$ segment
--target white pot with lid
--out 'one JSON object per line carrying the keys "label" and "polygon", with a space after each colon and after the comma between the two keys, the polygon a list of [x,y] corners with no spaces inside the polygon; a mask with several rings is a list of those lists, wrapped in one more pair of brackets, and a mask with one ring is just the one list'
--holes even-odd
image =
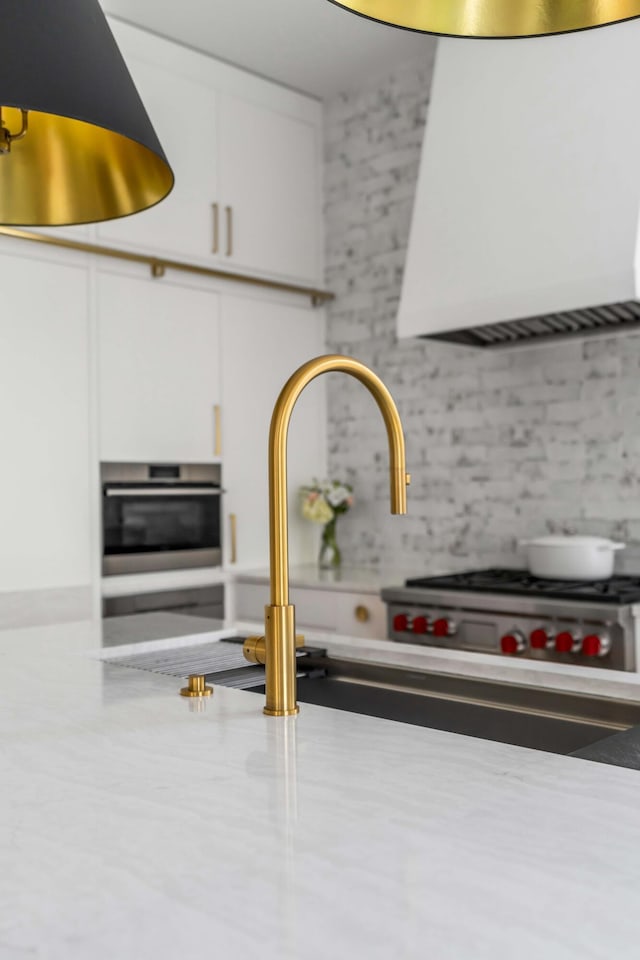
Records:
{"label": "white pot with lid", "polygon": [[530,540],[520,541],[520,546],[526,548],[528,570],[534,576],[547,579],[580,580],[597,580],[609,578],[613,575],[615,552],[625,548],[625,544],[612,541],[605,538],[586,536],[565,536],[555,535]]}

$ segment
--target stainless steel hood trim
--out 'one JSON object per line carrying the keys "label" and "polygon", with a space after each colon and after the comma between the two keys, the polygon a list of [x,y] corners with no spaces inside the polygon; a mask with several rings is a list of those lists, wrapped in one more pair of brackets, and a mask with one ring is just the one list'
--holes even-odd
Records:
{"label": "stainless steel hood trim", "polygon": [[593,307],[508,321],[434,334],[424,334],[420,338],[454,343],[479,348],[508,348],[533,342],[540,343],[563,338],[582,337],[640,328],[640,301],[630,300]]}

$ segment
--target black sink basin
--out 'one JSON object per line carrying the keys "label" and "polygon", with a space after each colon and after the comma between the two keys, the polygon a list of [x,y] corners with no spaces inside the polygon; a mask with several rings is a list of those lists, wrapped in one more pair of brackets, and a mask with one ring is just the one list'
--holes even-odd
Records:
{"label": "black sink basin", "polygon": [[640,723],[640,704],[597,697],[448,675],[426,673],[311,655],[303,662],[315,675],[298,678],[298,700],[359,714],[367,715],[560,754],[570,754]]}

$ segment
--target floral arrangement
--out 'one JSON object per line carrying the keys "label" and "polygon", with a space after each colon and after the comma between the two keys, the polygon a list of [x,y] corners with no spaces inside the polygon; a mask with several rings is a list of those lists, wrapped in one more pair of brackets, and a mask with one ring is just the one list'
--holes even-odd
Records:
{"label": "floral arrangement", "polygon": [[305,518],[319,524],[326,524],[332,521],[335,517],[348,511],[354,502],[352,486],[337,481],[333,481],[322,484],[315,483],[301,488],[302,508],[302,513]]}
{"label": "floral arrangement", "polygon": [[347,512],[354,503],[353,488],[348,484],[335,480],[320,484],[315,481],[312,485],[301,487],[301,508],[303,517],[315,523],[323,525],[321,546],[319,563],[322,568],[335,568],[340,566],[341,556],[336,540],[336,523],[337,517]]}

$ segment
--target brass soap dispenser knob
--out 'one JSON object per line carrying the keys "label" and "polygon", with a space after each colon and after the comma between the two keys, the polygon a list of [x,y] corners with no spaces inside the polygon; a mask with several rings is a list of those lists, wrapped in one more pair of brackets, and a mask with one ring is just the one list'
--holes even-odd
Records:
{"label": "brass soap dispenser knob", "polygon": [[186,697],[208,697],[212,695],[213,689],[205,684],[205,675],[190,675],[188,678],[188,686],[180,689],[180,695]]}

